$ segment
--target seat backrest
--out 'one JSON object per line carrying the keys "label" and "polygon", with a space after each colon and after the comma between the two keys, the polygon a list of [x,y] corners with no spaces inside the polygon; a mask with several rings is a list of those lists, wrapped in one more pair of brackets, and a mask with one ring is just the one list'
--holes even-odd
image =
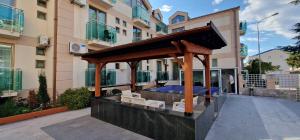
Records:
{"label": "seat backrest", "polygon": [[130,90],[125,90],[123,91],[122,92],[122,96],[127,96],[132,97],[132,94]]}

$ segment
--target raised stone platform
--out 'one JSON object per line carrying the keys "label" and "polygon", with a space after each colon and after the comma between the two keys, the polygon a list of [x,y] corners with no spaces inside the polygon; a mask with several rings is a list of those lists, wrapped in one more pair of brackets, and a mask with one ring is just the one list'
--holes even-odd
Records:
{"label": "raised stone platform", "polygon": [[121,103],[118,96],[97,98],[93,98],[92,101],[91,116],[101,120],[126,129],[153,139],[168,140],[172,139],[173,140],[200,140],[204,139],[208,132],[215,119],[216,115],[219,111],[223,104],[226,98],[226,95],[221,95],[217,97],[216,96],[214,102],[213,100],[209,106],[205,106],[203,101],[198,105],[194,109],[194,114],[191,116],[185,116],[184,113],[172,111],[168,109],[162,110],[139,105],[125,103]]}

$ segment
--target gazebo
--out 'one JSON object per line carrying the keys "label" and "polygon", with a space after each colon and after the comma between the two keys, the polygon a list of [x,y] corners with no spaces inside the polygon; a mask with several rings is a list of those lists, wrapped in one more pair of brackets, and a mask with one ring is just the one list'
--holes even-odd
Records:
{"label": "gazebo", "polygon": [[[131,69],[131,90],[135,92],[136,79],[136,75],[137,65],[139,61],[144,60],[152,59],[167,58],[171,57],[175,59],[178,64],[183,68],[185,85],[184,85],[185,111],[186,115],[193,113],[193,107],[192,103],[193,95],[193,57],[194,57],[201,61],[205,68],[205,83],[207,89],[206,96],[206,102],[209,103],[211,98],[210,87],[210,55],[212,54],[212,50],[221,48],[227,45],[226,44],[225,40],[218,31],[212,22],[210,22],[205,26],[198,28],[181,32],[175,33],[170,34],[141,41],[118,46],[105,49],[85,54],[82,57],[82,59],[87,61],[96,65],[95,84],[95,96],[100,98],[101,94],[101,76],[100,72],[103,67],[108,63],[115,62],[127,62]],[[182,56],[184,57],[184,61],[177,58]],[[204,59],[200,59],[199,55],[203,55]]]}

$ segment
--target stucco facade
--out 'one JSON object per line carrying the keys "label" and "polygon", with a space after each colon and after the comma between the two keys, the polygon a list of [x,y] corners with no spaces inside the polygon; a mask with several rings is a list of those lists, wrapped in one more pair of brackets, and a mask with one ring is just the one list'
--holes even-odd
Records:
{"label": "stucco facade", "polygon": [[[38,74],[42,71],[46,73],[49,95],[51,96],[53,92],[53,84],[56,84],[56,94],[60,94],[69,88],[76,88],[86,86],[86,71],[88,68],[88,63],[84,61],[77,55],[71,54],[69,50],[69,43],[85,44],[89,51],[98,50],[132,42],[134,38],[133,28],[135,27],[141,30],[141,39],[146,39],[166,34],[167,33],[157,30],[157,25],[162,23],[162,16],[159,10],[153,10],[150,3],[146,0],[140,0],[149,15],[149,24],[145,25],[138,19],[133,17],[133,7],[122,1],[113,2],[109,0],[98,1],[96,0],[87,0],[86,6],[80,6],[69,1],[71,0],[58,0],[57,35],[57,44],[54,45],[55,29],[55,0],[50,0],[46,1],[46,6],[42,6],[38,5],[37,0],[28,1],[20,0],[4,0],[12,2],[11,7],[23,10],[24,14],[24,28],[20,35],[16,37],[14,32],[10,32],[0,29],[0,45],[11,47],[11,69],[22,69],[22,89],[19,93],[26,93],[31,89],[38,89]],[[225,38],[228,45],[222,49],[214,51],[212,58],[218,58],[218,66],[215,68],[236,68],[240,74],[240,60],[239,51],[240,47],[239,40],[239,13],[238,15],[239,8],[235,8],[200,17],[190,19],[186,16],[188,20],[181,23],[168,25],[170,34],[174,28],[184,26],[186,30],[202,26],[212,20]],[[101,40],[92,41],[87,39],[87,24],[90,19],[90,7],[105,14],[105,25],[114,28],[119,28],[119,33],[116,33],[116,43],[110,43]],[[161,60],[146,60],[141,62],[140,71],[150,71],[151,82],[157,79],[157,70],[163,71],[167,70],[172,81],[173,59],[163,59]],[[126,84],[130,82],[130,69],[127,63],[119,63],[119,68],[116,70],[116,64],[106,64],[106,69],[113,69],[116,73],[116,85],[122,84]],[[49,37],[50,43],[45,49],[45,55],[36,55],[36,48],[40,46],[38,40],[41,35]],[[36,60],[44,60],[45,64],[44,68],[36,68]],[[202,65],[199,61],[195,60],[194,69],[202,69]],[[38,18],[38,11],[47,14],[45,19]],[[116,23],[116,18],[120,19],[120,23]],[[55,45],[57,49],[55,54],[54,49]],[[126,21],[126,27],[122,24]],[[56,56],[56,64],[53,62]],[[162,64],[158,69],[158,63]],[[188,14],[183,12],[178,14]],[[54,81],[54,75],[57,80]],[[56,70],[53,69],[56,65]]]}

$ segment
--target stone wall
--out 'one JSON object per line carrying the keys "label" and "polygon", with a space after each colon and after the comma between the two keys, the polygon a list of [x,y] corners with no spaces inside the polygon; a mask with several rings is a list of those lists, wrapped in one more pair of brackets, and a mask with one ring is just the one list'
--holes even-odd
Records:
{"label": "stone wall", "polygon": [[[272,97],[281,98],[292,100],[296,100],[297,98],[297,92],[298,94],[298,99],[299,97],[300,91],[294,90],[275,89],[259,88],[254,88],[253,93],[254,97],[255,96]],[[241,94],[244,95],[250,95],[249,92],[250,94],[250,90],[249,88],[245,88],[241,90]]]}

